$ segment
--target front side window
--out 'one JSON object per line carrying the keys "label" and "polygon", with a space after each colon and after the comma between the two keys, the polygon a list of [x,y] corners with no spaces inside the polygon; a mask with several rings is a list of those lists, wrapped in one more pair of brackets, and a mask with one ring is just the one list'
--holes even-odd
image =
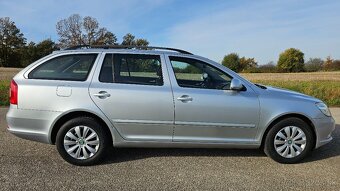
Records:
{"label": "front side window", "polygon": [[161,65],[160,56],[156,55],[148,55],[126,54],[107,54],[104,60],[99,77],[99,81],[109,83],[122,83],[127,84],[150,85],[154,85],[159,86],[163,85],[163,81]]}
{"label": "front side window", "polygon": [[72,55],[66,55],[57,57],[47,61],[39,66],[29,73],[28,77],[31,79],[36,79],[59,80],[81,81],[85,81],[96,59],[97,54],[76,54]]}
{"label": "front side window", "polygon": [[230,89],[230,84],[232,77],[226,74],[220,70],[204,62],[195,59],[180,57],[169,56],[169,60],[170,59],[177,82],[180,87],[194,88],[211,89],[221,89],[225,90]]}

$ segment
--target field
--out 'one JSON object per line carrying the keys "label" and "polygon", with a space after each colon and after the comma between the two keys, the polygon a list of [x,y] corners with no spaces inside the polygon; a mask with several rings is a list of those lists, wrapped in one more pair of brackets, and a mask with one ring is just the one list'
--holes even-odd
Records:
{"label": "field", "polygon": [[241,75],[252,82],[257,83],[279,87],[296,91],[318,98],[326,102],[330,106],[340,106],[340,71],[336,72],[324,72],[302,73],[242,73]]}
{"label": "field", "polygon": [[[315,72],[311,73],[241,73],[241,75],[252,82],[284,88],[296,91],[310,95],[318,98],[326,102],[330,106],[340,106],[340,72]],[[8,93],[9,83],[11,79],[21,69],[9,68],[0,68],[0,106],[8,105]]]}

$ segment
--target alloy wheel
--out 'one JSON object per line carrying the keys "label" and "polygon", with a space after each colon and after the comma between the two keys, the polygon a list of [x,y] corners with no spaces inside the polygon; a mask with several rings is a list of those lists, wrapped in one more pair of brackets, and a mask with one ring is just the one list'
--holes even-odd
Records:
{"label": "alloy wheel", "polygon": [[288,158],[293,158],[301,154],[306,147],[306,136],[304,132],[298,127],[294,126],[288,126],[283,128],[275,135],[274,142],[274,147],[277,153],[283,157]]}
{"label": "alloy wheel", "polygon": [[77,126],[72,128],[65,134],[63,144],[66,151],[69,155],[76,159],[78,159],[82,160],[90,158],[97,153],[98,150],[100,145],[99,138],[98,134],[92,129],[90,127],[86,126]]}

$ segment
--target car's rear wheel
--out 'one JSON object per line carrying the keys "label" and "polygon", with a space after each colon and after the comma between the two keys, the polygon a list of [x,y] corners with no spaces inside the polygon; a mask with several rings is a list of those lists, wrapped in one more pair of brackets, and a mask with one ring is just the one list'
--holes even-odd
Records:
{"label": "car's rear wheel", "polygon": [[276,161],[282,163],[294,163],[298,162],[306,157],[310,153],[313,148],[314,144],[313,132],[308,124],[302,120],[298,118],[293,117],[284,119],[275,124],[269,131],[267,135],[265,140],[264,151],[267,155]]}
{"label": "car's rear wheel", "polygon": [[57,134],[56,141],[57,150],[64,159],[71,164],[83,166],[86,165],[91,165],[95,164],[101,160],[105,152],[107,143],[107,135],[104,133],[102,125],[92,118],[88,117],[80,117],[69,120],[65,123],[60,129]]}

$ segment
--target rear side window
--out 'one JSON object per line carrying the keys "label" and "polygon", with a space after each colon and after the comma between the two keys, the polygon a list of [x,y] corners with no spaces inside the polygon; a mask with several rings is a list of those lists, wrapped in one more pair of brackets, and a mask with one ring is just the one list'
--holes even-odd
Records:
{"label": "rear side window", "polygon": [[59,80],[81,81],[85,81],[87,78],[89,73],[96,59],[97,54],[76,54],[72,55],[66,55],[57,57],[47,61],[36,68],[27,76],[31,79],[36,79]]}
{"label": "rear side window", "polygon": [[99,77],[99,81],[109,83],[137,84],[140,85],[150,85],[161,86],[163,85],[163,81],[161,65],[160,56],[156,55],[148,55],[126,54],[107,54],[104,60]]}

